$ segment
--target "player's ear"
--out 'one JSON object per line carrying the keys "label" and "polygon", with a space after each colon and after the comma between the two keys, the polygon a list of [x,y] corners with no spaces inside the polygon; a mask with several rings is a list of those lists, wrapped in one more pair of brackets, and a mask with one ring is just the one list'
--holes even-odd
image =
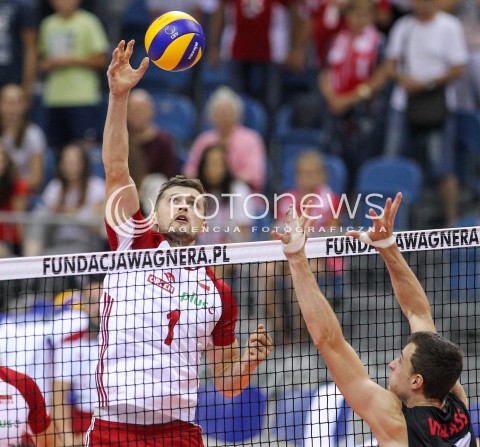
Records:
{"label": "player's ear", "polygon": [[152,229],[155,231],[159,232],[159,228],[157,218],[156,213],[153,213],[152,218],[151,216]]}
{"label": "player's ear", "polygon": [[411,380],[411,385],[413,390],[418,390],[422,388],[424,384],[424,379],[422,375],[420,374],[413,374]]}

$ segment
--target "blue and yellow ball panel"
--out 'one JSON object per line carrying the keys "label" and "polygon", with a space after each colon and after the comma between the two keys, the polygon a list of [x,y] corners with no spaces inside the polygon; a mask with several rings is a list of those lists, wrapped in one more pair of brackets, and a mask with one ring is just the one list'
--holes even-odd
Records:
{"label": "blue and yellow ball panel", "polygon": [[147,31],[145,38],[145,45],[148,55],[153,62],[161,68],[168,71],[178,71],[185,70],[196,64],[203,54],[205,46],[205,39],[201,25],[192,17],[186,13],[173,11],[162,15],[153,22]]}

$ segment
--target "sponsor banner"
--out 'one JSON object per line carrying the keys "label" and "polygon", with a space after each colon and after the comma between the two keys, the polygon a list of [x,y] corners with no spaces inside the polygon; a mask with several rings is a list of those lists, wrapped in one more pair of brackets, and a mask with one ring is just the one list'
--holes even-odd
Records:
{"label": "sponsor banner", "polygon": [[[285,260],[281,245],[277,240],[264,242],[161,249],[63,255],[29,258],[18,258],[0,259],[0,280],[49,277],[83,274],[115,273],[133,270],[144,271],[176,267],[196,267],[255,262],[263,262]],[[395,233],[399,249],[404,252],[473,247],[480,246],[479,227],[417,231]],[[360,255],[376,253],[376,249],[355,239],[343,236],[315,238],[307,240],[306,252],[309,258],[331,257]]]}

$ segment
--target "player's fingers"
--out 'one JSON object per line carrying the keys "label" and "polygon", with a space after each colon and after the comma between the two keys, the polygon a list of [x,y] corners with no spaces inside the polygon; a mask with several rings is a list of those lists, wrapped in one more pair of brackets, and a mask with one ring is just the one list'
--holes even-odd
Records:
{"label": "player's fingers", "polygon": [[124,53],[125,49],[125,40],[121,40],[118,45],[117,47],[118,49],[118,57],[119,59],[123,58]]}
{"label": "player's fingers", "polygon": [[119,55],[119,49],[117,46],[112,53],[112,57],[111,64],[116,63],[114,62],[118,61]]}
{"label": "player's fingers", "polygon": [[140,74],[142,77],[149,65],[149,59],[148,57],[144,57],[138,69],[136,70],[138,74]]}
{"label": "player's fingers", "polygon": [[361,234],[360,231],[352,230],[353,231],[348,231],[345,235],[349,237],[353,237],[354,238],[359,239]]}
{"label": "player's fingers", "polygon": [[275,231],[272,231],[271,235],[277,240],[281,241],[282,243],[287,244],[289,241],[290,235],[288,234],[282,234]]}
{"label": "player's fingers", "polygon": [[133,39],[129,41],[126,48],[124,56],[124,59],[128,61],[130,58],[133,52],[133,49],[135,42]]}
{"label": "player's fingers", "polygon": [[402,199],[403,196],[401,192],[398,192],[391,206],[391,215],[394,219],[396,215],[396,214],[401,203]]}

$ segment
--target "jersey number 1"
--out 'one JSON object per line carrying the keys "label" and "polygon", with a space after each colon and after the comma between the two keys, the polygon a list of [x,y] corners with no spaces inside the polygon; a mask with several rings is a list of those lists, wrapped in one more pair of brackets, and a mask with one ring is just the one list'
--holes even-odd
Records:
{"label": "jersey number 1", "polygon": [[179,320],[181,312],[179,309],[177,309],[172,311],[167,314],[168,324],[168,331],[166,339],[164,340],[164,344],[170,346],[174,338],[174,328],[177,323]]}

